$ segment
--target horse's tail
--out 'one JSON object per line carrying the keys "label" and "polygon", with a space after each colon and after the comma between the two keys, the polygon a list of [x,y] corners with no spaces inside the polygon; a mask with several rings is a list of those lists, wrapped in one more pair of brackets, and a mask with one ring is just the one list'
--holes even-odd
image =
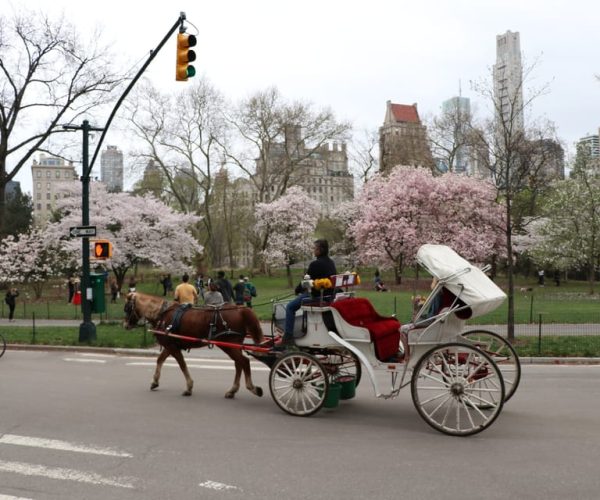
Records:
{"label": "horse's tail", "polygon": [[243,308],[246,319],[245,323],[247,332],[245,333],[250,333],[253,339],[255,344],[261,344],[264,340],[263,332],[261,327],[260,322],[252,309],[248,308]]}

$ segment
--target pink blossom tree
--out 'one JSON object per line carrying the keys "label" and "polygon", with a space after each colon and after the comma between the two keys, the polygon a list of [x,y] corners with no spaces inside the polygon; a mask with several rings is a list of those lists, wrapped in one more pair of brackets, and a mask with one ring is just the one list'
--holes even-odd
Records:
{"label": "pink blossom tree", "polygon": [[311,253],[312,240],[319,216],[319,206],[305,191],[298,187],[292,187],[287,190],[285,195],[270,203],[261,203],[256,205],[256,218],[255,231],[261,235],[265,245],[261,254],[266,266],[285,265],[288,279],[288,286],[292,288],[291,264]]}
{"label": "pink blossom tree", "polygon": [[356,201],[360,211],[350,230],[357,244],[359,257],[362,262],[376,264],[381,267],[393,267],[397,283],[401,283],[401,276],[405,266],[413,264],[417,249],[424,243],[447,244],[468,259],[482,262],[501,252],[503,211],[495,200],[495,190],[486,182],[453,174],[436,177],[427,169],[398,166],[387,177],[377,176],[366,184]]}
{"label": "pink blossom tree", "polygon": [[[191,234],[191,228],[199,224],[201,217],[177,212],[151,196],[135,196],[125,193],[108,193],[103,184],[95,183],[91,185],[90,208],[90,224],[97,226],[97,239],[108,239],[113,244],[113,256],[106,263],[115,274],[119,288],[123,284],[127,271],[139,263],[149,263],[172,272],[180,272],[188,269],[193,257],[203,249]],[[81,255],[81,244],[80,240],[66,238],[70,227],[79,225],[81,221],[81,206],[80,185],[73,183],[65,186],[63,191],[66,196],[58,201],[57,208],[61,217],[59,221],[49,225],[46,230],[48,241],[62,244],[71,255]]]}

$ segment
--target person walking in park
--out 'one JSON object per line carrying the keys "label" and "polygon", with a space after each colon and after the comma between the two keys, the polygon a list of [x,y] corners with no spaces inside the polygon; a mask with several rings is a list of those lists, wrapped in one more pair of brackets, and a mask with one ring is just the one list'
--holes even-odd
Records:
{"label": "person walking in park", "polygon": [[9,321],[11,322],[15,321],[14,318],[14,312],[16,305],[16,299],[19,295],[19,291],[14,286],[8,290],[6,294],[5,301],[9,308]]}
{"label": "person walking in park", "polygon": [[68,291],[68,303],[71,303],[75,294],[76,288],[75,279],[73,276],[69,276],[67,283]]}
{"label": "person walking in park", "polygon": [[228,303],[232,301],[233,295],[233,289],[231,283],[226,279],[224,271],[218,271],[217,276],[216,284],[218,288],[222,295],[224,302]]}
{"label": "person walking in park", "polygon": [[137,283],[135,277],[136,276],[131,276],[129,280],[129,292],[135,292]]}
{"label": "person walking in park", "polygon": [[240,275],[237,283],[233,287],[234,299],[235,305],[244,305],[244,294],[245,288],[244,276]]}
{"label": "person walking in park", "polygon": [[198,295],[195,287],[189,283],[189,276],[186,272],[182,277],[182,282],[176,287],[174,295],[174,300],[182,304],[189,304],[193,305],[197,302]]}
{"label": "person walking in park", "polygon": [[204,287],[205,289],[204,277],[202,273],[199,273],[196,278],[195,285],[198,293],[201,298],[204,299]]}
{"label": "person walking in park", "polygon": [[245,287],[243,297],[244,302],[247,307],[252,308],[252,299],[257,296],[256,287],[250,282],[248,277],[244,277],[244,281]]}
{"label": "person walking in park", "polygon": [[119,291],[116,279],[113,278],[110,283],[111,301],[111,303],[116,303],[117,296]]}

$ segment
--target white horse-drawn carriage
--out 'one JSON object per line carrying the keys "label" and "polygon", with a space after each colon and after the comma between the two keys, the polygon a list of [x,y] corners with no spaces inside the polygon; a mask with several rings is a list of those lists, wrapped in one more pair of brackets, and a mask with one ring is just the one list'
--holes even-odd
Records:
{"label": "white horse-drawn carriage", "polygon": [[[376,397],[387,399],[395,398],[403,387],[410,385],[413,402],[418,412],[429,425],[442,432],[454,435],[476,434],[491,425],[501,412],[504,402],[514,394],[520,379],[520,364],[517,354],[508,342],[493,332],[465,329],[465,320],[483,315],[497,308],[507,296],[481,271],[444,245],[424,245],[418,251],[417,260],[435,279],[436,285],[411,324],[402,326],[396,318],[380,316],[367,299],[355,297],[347,291],[354,283],[354,275],[338,275],[331,278],[334,288],[347,290],[336,295],[331,301],[306,302],[297,315],[295,340],[299,350],[276,355],[271,351],[251,353],[272,367],[269,378],[270,392],[277,405],[286,412],[298,416],[312,415],[321,409],[342,384],[359,385],[363,370],[368,375]],[[282,329],[286,306],[282,303],[275,303],[273,317],[274,331]],[[388,374],[392,384],[384,390],[381,374]],[[348,397],[354,396],[351,388]]]}

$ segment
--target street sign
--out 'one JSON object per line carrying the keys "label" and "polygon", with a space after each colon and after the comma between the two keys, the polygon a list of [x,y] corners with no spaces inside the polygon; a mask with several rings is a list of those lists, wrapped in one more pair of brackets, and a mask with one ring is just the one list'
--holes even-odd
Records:
{"label": "street sign", "polygon": [[96,236],[96,226],[80,226],[76,227],[71,227],[68,234],[72,237],[83,237]]}

